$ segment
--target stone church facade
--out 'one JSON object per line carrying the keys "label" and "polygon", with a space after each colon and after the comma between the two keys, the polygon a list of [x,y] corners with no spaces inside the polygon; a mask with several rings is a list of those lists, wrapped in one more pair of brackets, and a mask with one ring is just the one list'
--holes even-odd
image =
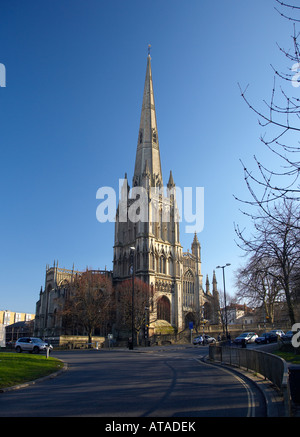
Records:
{"label": "stone church facade", "polygon": [[[134,275],[148,284],[156,295],[156,304],[150,315],[150,321],[163,321],[180,331],[188,327],[191,321],[196,327],[204,320],[214,324],[220,324],[220,311],[216,277],[213,271],[212,291],[207,277],[204,291],[201,267],[201,247],[196,233],[191,244],[191,251],[184,252],[180,243],[179,216],[176,200],[176,191],[172,173],[170,172],[167,184],[164,188],[163,181],[154,97],[150,54],[148,54],[143,99],[139,129],[132,187],[140,190],[147,195],[136,209],[135,219],[130,217],[130,208],[134,209],[134,202],[126,173],[116,214],[113,254],[113,272],[104,271],[103,274],[110,275],[115,286],[132,276],[131,266],[134,265]],[[61,330],[59,319],[56,315],[59,307],[63,302],[66,296],[67,285],[78,272],[59,268],[55,266],[46,268],[45,288],[40,290],[40,298],[36,305],[36,320],[35,333],[40,336],[59,335]]]}
{"label": "stone church facade", "polygon": [[132,187],[140,187],[147,196],[139,206],[143,210],[137,218],[131,221],[129,211],[133,208],[134,196],[130,197],[130,187],[126,172],[116,216],[113,267],[113,279],[116,284],[131,276],[130,267],[134,265],[135,275],[147,283],[153,290],[156,295],[156,305],[153,311],[152,320],[164,320],[180,331],[186,328],[192,320],[198,326],[200,318],[216,324],[220,322],[219,300],[215,275],[213,273],[213,288],[211,293],[209,287],[209,282],[207,277],[205,292],[202,285],[203,278],[201,270],[201,246],[195,233],[191,246],[191,252],[183,252],[180,242],[179,214],[176,202],[176,190],[171,170],[166,187],[164,187],[160,156],[160,150],[154,96],[150,54],[148,54],[143,99],[139,129]]}

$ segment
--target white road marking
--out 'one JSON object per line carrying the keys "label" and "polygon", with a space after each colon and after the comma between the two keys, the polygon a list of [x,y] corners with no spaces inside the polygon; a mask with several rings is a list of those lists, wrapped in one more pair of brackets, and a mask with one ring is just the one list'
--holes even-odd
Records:
{"label": "white road marking", "polygon": [[[251,389],[245,381],[233,372],[221,366],[217,366],[219,368],[224,371],[224,372],[233,376],[242,384],[246,391],[248,400],[248,409],[246,418],[247,417],[255,417],[255,404],[253,391]],[[213,366],[213,364],[207,363],[197,358],[193,359],[200,363],[209,366]]]}

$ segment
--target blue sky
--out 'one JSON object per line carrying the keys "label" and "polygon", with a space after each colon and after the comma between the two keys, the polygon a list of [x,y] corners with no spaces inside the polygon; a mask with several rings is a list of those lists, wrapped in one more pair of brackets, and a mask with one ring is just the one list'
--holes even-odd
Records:
{"label": "blue sky", "polygon": [[[0,7],[0,62],[6,66],[6,88],[0,88],[0,184],[1,194],[0,309],[34,313],[40,287],[44,285],[46,265],[58,260],[59,266],[69,268],[112,268],[114,223],[100,224],[96,219],[96,191],[102,186],[118,187],[118,181],[127,171],[130,182],[133,174],[146,66],[147,48],[151,43],[152,68],[163,176],[166,183],[171,169],[178,187],[205,187],[204,230],[198,235],[202,248],[202,274],[211,278],[216,265],[232,263],[226,270],[226,289],[231,295],[235,292],[233,284],[234,272],[243,261],[242,254],[235,243],[234,222],[251,226],[238,210],[241,206],[232,196],[247,197],[240,159],[254,167],[253,154],[271,164],[273,157],[263,149],[259,136],[263,133],[255,115],[247,107],[240,96],[238,82],[243,86],[249,84],[248,98],[259,107],[270,97],[273,84],[273,74],[270,64],[286,70],[289,66],[275,44],[289,47],[293,27],[274,10],[275,0],[216,0],[212,2],[197,0],[154,0],[150,2],[138,0],[29,0],[2,0]],[[181,243],[185,251],[190,247],[193,235],[185,233],[181,224]],[[218,287],[223,290],[221,270],[217,270]]]}

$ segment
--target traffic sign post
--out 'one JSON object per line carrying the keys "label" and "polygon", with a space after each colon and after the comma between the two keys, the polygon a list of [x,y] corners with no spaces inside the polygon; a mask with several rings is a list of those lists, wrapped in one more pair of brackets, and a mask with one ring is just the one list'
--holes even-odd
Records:
{"label": "traffic sign post", "polygon": [[191,345],[192,343],[192,338],[193,326],[193,322],[189,322],[189,327],[191,335]]}
{"label": "traffic sign post", "polygon": [[111,344],[111,340],[113,340],[113,334],[108,334],[108,338],[109,348],[110,350]]}

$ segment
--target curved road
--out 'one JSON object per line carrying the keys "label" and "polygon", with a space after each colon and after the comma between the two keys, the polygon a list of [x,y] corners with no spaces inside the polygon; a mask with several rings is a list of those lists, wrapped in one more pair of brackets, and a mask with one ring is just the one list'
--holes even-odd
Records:
{"label": "curved road", "polygon": [[64,417],[68,416],[137,417],[233,417],[266,416],[266,409],[264,399],[259,389],[252,383],[227,369],[205,363],[200,359],[208,353],[207,347],[171,347],[147,348],[133,351],[125,350],[94,350],[59,352],[52,354],[68,363],[68,370],[56,377],[22,389],[0,393],[0,417]]}

